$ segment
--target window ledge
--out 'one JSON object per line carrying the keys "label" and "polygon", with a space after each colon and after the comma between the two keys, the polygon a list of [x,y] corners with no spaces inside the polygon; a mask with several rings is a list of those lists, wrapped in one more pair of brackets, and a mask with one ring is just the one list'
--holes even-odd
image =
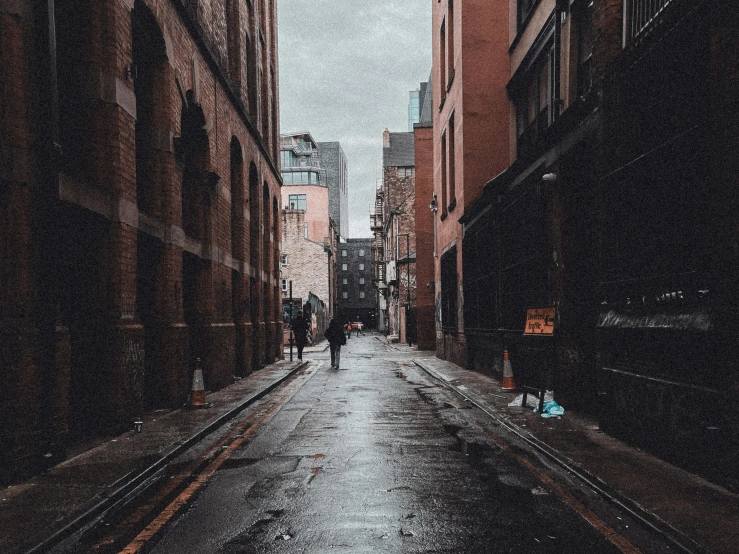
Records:
{"label": "window ledge", "polygon": [[441,100],[438,109],[440,113],[443,108],[445,103],[446,97],[446,93],[445,93]]}

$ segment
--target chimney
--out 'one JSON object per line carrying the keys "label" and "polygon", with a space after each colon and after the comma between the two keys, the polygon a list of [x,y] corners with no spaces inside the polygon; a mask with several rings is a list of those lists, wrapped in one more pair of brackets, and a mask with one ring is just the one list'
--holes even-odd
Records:
{"label": "chimney", "polygon": [[384,131],[383,134],[383,147],[385,148],[389,148],[390,146],[390,133],[387,127]]}

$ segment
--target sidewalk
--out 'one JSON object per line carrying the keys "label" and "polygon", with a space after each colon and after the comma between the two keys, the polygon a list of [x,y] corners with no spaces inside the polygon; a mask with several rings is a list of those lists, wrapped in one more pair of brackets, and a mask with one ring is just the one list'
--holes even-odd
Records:
{"label": "sidewalk", "polygon": [[[329,345],[328,340],[323,339],[313,345],[306,345],[303,350],[303,354],[312,353],[319,353],[323,352],[327,350]],[[289,360],[290,347],[288,343],[283,349],[285,356],[286,360]],[[293,360],[297,360],[297,346],[293,345]]]}
{"label": "sidewalk", "polygon": [[518,394],[502,391],[500,382],[489,376],[462,368],[452,363],[436,358],[433,352],[421,352],[396,343],[391,349],[415,354],[415,364],[445,382],[487,410],[503,423],[588,479],[603,491],[645,518],[691,551],[708,551],[718,554],[735,554],[739,552],[739,495],[643,452],[601,432],[596,420],[567,410],[561,418],[543,419],[530,408],[507,406]]}
{"label": "sidewalk", "polygon": [[212,404],[209,409],[160,411],[144,415],[142,433],[129,432],[111,439],[103,439],[94,447],[55,466],[46,473],[0,491],[0,552],[44,552],[46,548],[33,549],[55,535],[66,536],[83,527],[143,483],[169,460],[199,441],[301,367],[296,358],[293,363],[281,361],[266,367],[224,389],[207,395],[207,401]]}

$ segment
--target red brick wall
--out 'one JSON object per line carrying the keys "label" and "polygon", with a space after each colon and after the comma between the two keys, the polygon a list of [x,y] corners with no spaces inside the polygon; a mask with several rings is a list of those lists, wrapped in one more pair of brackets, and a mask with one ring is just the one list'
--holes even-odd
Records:
{"label": "red brick wall", "polygon": [[416,264],[417,287],[416,292],[417,322],[417,341],[419,349],[432,350],[436,348],[434,309],[434,293],[427,285],[434,282],[434,215],[429,208],[433,193],[433,131],[431,127],[423,128],[417,127],[414,132],[415,156],[415,208]]}
{"label": "red brick wall", "polygon": [[[64,328],[66,313],[94,298],[100,352],[94,396],[84,398],[95,424],[84,432],[108,432],[124,428],[145,409],[180,405],[188,396],[192,366],[191,335],[184,313],[185,298],[194,295],[206,384],[212,390],[229,384],[235,372],[246,373],[280,356],[278,269],[280,220],[273,205],[280,205],[280,180],[277,165],[276,83],[278,79],[274,1],[260,1],[261,16],[251,14],[241,2],[236,31],[242,45],[248,32],[254,46],[263,35],[266,47],[262,59],[267,61],[260,95],[267,99],[266,110],[248,101],[256,86],[255,55],[235,83],[229,74],[225,0],[201,1],[195,14],[180,0],[146,0],[147,19],[160,29],[165,57],[153,76],[154,104],[147,122],[147,186],[154,187],[144,213],[137,208],[137,157],[136,117],[149,111],[142,98],[136,98],[137,84],[131,69],[133,0],[102,2],[79,0],[75,8],[90,13],[79,53],[84,65],[60,56],[59,69],[74,75],[85,107],[80,117],[86,162],[80,171],[65,171],[57,187],[39,169],[52,167],[46,154],[37,160],[30,146],[38,136],[43,143],[49,135],[48,113],[37,111],[48,99],[37,102],[33,95],[48,92],[42,65],[30,63],[45,53],[43,18],[31,16],[31,1],[0,5],[0,178],[0,209],[17,214],[0,222],[0,241],[4,243],[0,327],[0,354],[14,401],[11,411],[25,414],[21,421],[6,413],[3,439],[12,447],[0,459],[3,482],[39,468],[39,456],[75,421],[74,402],[87,392],[79,390],[78,328]],[[201,222],[197,236],[184,236],[182,213],[183,172],[188,163],[181,139],[182,94],[193,88],[206,120],[202,158],[195,162],[201,178],[195,207]],[[72,241],[56,241],[30,233],[35,223],[51,229],[56,208],[60,214],[76,214],[76,224],[97,229],[101,220],[106,231],[89,235],[101,257],[95,259]],[[83,260],[81,286],[54,273],[53,267],[73,255]],[[183,252],[199,258],[195,291],[184,291]],[[231,180],[230,145],[235,136],[242,150],[241,179]],[[141,287],[153,289],[153,316],[142,320]],[[45,187],[41,196],[52,211],[35,210],[28,185]],[[139,256],[141,237],[162,247],[152,259]],[[231,243],[233,222],[244,227],[237,256]],[[250,165],[256,167],[258,196],[251,198],[248,185]],[[39,314],[50,322],[58,310],[61,325],[34,326]],[[51,345],[52,357],[38,357],[38,342]],[[232,309],[232,273],[237,270],[236,313]],[[38,254],[51,271],[40,275],[33,256]],[[251,216],[259,218],[259,232],[253,237],[249,231]],[[256,277],[258,293],[252,298],[249,293],[249,275]],[[251,302],[258,305],[256,320],[250,322]],[[42,379],[38,363],[52,366]],[[241,183],[245,191],[230,191],[232,182]],[[41,403],[53,403],[51,415],[46,414]],[[137,267],[141,260],[156,267]],[[86,298],[75,298],[82,286]],[[41,432],[51,424],[55,433]],[[57,301],[48,293],[59,290]],[[237,364],[237,348],[244,361]]]}

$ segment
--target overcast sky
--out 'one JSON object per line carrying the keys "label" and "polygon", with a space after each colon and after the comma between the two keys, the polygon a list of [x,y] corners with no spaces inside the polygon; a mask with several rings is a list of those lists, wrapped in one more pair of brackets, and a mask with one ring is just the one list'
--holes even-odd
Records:
{"label": "overcast sky", "polygon": [[382,134],[385,126],[392,132],[408,131],[408,91],[417,89],[420,82],[427,80],[431,69],[431,0],[279,0],[277,4],[278,16],[281,132],[309,131],[317,142],[339,141],[347,158],[349,174],[349,230],[347,238],[371,237],[369,225],[370,206],[374,204],[375,182],[382,176]]}

